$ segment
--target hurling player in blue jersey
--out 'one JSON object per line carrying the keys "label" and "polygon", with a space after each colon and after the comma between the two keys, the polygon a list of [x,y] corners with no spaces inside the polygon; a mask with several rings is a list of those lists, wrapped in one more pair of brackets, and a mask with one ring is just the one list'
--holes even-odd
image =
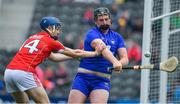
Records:
{"label": "hurling player in blue jersey", "polygon": [[[109,11],[106,7],[102,7],[94,10],[94,16],[95,24],[96,26],[89,30],[86,35],[84,42],[84,50],[89,51],[94,51],[96,47],[102,46],[102,55],[95,57],[87,58],[83,58],[80,62],[79,69],[78,67],[78,72],[73,82],[71,91],[68,99],[68,103],[84,103],[87,98],[89,98],[90,102],[93,103],[107,103],[108,101],[110,86],[110,81],[111,73],[113,72],[107,71],[108,67],[114,67],[115,71],[119,72],[123,69],[122,68],[123,65],[127,65],[128,63],[127,51],[125,47],[125,43],[123,37],[118,33],[110,29],[111,24],[112,24],[111,20],[111,16]],[[116,56],[120,57],[118,58],[114,57]]]}

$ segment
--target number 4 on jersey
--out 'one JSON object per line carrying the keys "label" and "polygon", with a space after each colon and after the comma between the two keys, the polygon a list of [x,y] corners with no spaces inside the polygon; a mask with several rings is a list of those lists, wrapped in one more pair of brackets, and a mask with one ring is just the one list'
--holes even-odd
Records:
{"label": "number 4 on jersey", "polygon": [[34,51],[38,51],[38,49],[36,48],[40,40],[34,40],[30,42],[25,45],[24,47],[29,48],[29,53],[33,53]]}

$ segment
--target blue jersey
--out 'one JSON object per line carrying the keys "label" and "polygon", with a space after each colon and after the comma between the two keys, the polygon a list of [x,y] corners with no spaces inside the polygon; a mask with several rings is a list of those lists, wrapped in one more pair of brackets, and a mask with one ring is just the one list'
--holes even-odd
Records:
{"label": "blue jersey", "polygon": [[[101,39],[103,41],[113,54],[115,57],[118,53],[118,49],[120,48],[124,48],[125,47],[125,43],[123,38],[122,37],[119,33],[115,32],[110,29],[109,30],[107,34],[103,34],[99,29],[98,27],[95,27],[91,29],[87,32],[84,43],[84,50],[87,51],[94,51],[95,49],[91,46],[91,42],[95,39]],[[88,58],[83,58],[80,62],[80,63],[79,67],[94,71],[110,74],[112,73],[107,70],[108,67],[112,67],[112,63],[107,60],[101,55],[100,56]]]}

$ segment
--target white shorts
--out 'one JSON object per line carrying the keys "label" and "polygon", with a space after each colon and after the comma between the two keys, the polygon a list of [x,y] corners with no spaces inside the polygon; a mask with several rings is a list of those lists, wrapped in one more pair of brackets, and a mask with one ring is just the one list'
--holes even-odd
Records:
{"label": "white shorts", "polygon": [[5,71],[4,78],[6,86],[7,92],[10,93],[16,92],[18,91],[22,91],[20,92],[24,91],[37,87],[42,87],[42,85],[39,79],[36,74],[30,72],[26,72],[21,70],[16,70],[6,69]]}

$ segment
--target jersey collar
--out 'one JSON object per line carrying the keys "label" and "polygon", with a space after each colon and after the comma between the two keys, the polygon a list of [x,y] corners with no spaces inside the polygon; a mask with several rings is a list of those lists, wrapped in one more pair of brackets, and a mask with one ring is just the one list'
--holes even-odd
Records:
{"label": "jersey collar", "polygon": [[50,37],[50,35],[46,32],[44,31],[42,31],[38,34],[44,35]]}

